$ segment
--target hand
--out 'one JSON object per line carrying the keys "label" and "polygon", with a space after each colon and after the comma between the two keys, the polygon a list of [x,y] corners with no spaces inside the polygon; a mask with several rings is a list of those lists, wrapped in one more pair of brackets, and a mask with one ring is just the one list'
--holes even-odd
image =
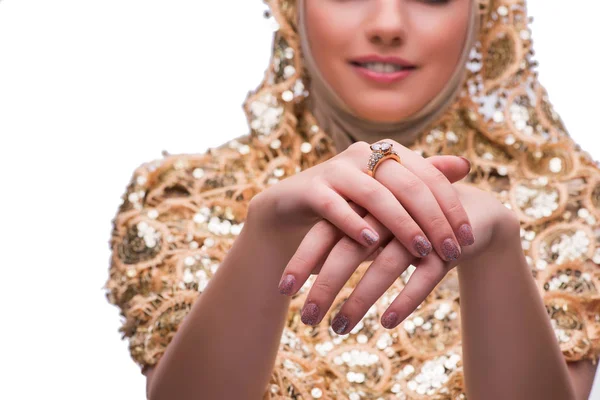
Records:
{"label": "hand", "polygon": [[[364,209],[385,227],[412,255],[419,258],[426,256],[433,248],[447,260],[458,258],[460,254],[459,237],[464,245],[470,240],[465,232],[470,232],[468,217],[449,182],[463,178],[468,171],[466,162],[455,156],[433,157],[428,161],[403,146],[391,141],[403,160],[402,164],[388,160],[383,162],[377,172],[378,180],[366,175],[366,165],[371,153],[369,144],[362,142],[355,143],[331,159],[283,180],[276,185],[262,191],[251,200],[247,220],[255,225],[264,226],[265,236],[280,244],[294,242],[296,247],[309,230],[320,220],[326,220],[348,237],[368,249],[377,250],[379,238],[374,228],[356,210]],[[385,165],[387,173],[380,172]]]}
{"label": "hand", "polygon": [[[381,224],[377,228],[380,235],[382,244],[388,243],[375,258],[333,321],[331,326],[337,334],[344,334],[351,331],[369,309],[405,270],[411,263],[417,267],[407,284],[383,315],[381,321],[383,326],[390,329],[395,327],[416,309],[442,279],[450,269],[458,265],[456,260],[446,262],[434,253],[423,259],[415,259]],[[300,288],[307,277],[306,271],[316,270],[320,272],[309,293],[302,312],[302,322],[311,325],[318,324],[332,304],[336,296],[358,265],[376,251],[355,246],[347,237],[333,243],[332,236],[326,237],[321,235],[328,232],[324,226],[309,233],[286,268],[284,275],[289,274],[296,275]],[[519,223],[515,215],[504,206],[491,194],[468,185],[457,184],[453,186],[468,214],[478,241],[472,246],[465,247],[461,259],[461,263],[470,263],[474,257],[483,253],[493,242],[502,241],[506,234],[518,234]],[[329,247],[323,245],[309,250],[308,244],[313,242],[328,243]],[[367,215],[364,220],[374,225],[379,224],[372,216]],[[381,165],[380,170],[387,166]]]}

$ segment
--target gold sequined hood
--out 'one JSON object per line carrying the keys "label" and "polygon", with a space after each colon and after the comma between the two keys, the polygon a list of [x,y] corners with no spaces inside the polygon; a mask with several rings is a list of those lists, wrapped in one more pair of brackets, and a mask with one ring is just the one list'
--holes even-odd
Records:
{"label": "gold sequined hood", "polygon": [[[272,57],[263,81],[244,103],[250,132],[204,153],[169,155],[141,164],[133,173],[114,218],[110,242],[111,256],[106,291],[108,300],[120,308],[124,322],[120,332],[128,338],[132,358],[143,368],[156,364],[195,300],[200,296],[242,228],[250,199],[257,193],[287,177],[326,160],[336,154],[333,142],[305,105],[308,87],[297,35],[295,1],[269,0],[270,13],[279,25],[274,37]],[[600,245],[600,171],[594,161],[572,141],[537,77],[525,1],[521,0],[479,0],[481,30],[468,65],[468,75],[461,95],[440,119],[424,131],[412,148],[423,155],[448,154],[465,155],[474,165],[467,181],[494,194],[520,217],[523,249],[545,303],[566,360],[597,359],[600,349]],[[292,300],[271,382],[265,392],[264,399],[359,399],[454,399],[464,396],[457,279],[454,269],[411,316],[391,331],[379,327],[379,318],[409,278],[406,272],[369,311],[348,336],[340,337],[329,329],[330,321],[358,281],[352,277],[318,327],[308,327],[300,322],[299,313],[314,275]]]}

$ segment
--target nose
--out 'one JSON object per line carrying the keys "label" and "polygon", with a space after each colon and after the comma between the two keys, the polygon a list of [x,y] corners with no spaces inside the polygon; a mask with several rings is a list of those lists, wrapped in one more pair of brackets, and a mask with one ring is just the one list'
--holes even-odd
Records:
{"label": "nose", "polygon": [[374,4],[368,19],[366,32],[368,40],[372,43],[377,45],[396,46],[400,44],[404,41],[405,33],[405,20],[404,11],[400,1],[394,0],[376,0]]}

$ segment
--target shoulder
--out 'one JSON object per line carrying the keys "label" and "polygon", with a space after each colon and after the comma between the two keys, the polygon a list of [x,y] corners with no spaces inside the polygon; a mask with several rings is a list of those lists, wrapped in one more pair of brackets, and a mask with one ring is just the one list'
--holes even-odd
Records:
{"label": "shoulder", "polygon": [[243,228],[250,199],[273,181],[275,175],[282,176],[278,170],[298,163],[295,159],[276,152],[270,154],[260,142],[252,142],[250,136],[241,136],[226,142],[220,146],[197,154],[164,154],[163,158],[141,163],[132,173],[112,222],[112,228],[109,244],[111,252],[109,274],[105,287],[108,301],[119,307],[124,318],[120,331],[128,338],[132,358],[143,367],[155,364],[161,356],[177,328],[198,296],[202,292]]}
{"label": "shoulder", "polygon": [[241,136],[202,153],[170,154],[163,152],[163,158],[145,162],[135,168],[121,197],[120,203],[112,221],[112,231],[109,246],[112,251],[111,270],[119,275],[121,281],[114,283],[111,302],[124,306],[132,297],[134,291],[120,292],[118,287],[125,287],[123,275],[128,278],[137,278],[139,272],[157,268],[176,258],[173,254],[183,255],[202,246],[204,242],[211,243],[217,240],[227,243],[231,242],[240,231],[246,216],[249,200],[264,188],[260,178],[264,167],[257,159],[257,150],[249,144],[249,136]]}
{"label": "shoulder", "polygon": [[205,288],[243,228],[250,199],[265,188],[318,162],[330,153],[315,146],[320,153],[306,151],[307,147],[301,137],[295,134],[264,137],[242,136],[199,154],[164,154],[163,158],[142,163],[132,173],[113,221],[113,227],[109,245],[111,252],[109,274],[105,287],[108,301],[119,307],[124,320],[120,330],[128,339],[132,358],[144,368],[157,363],[192,305]]}
{"label": "shoulder", "polygon": [[305,152],[307,144],[296,134],[287,134],[278,139],[253,138],[250,133],[230,140],[217,147],[211,148],[202,153],[174,154],[163,153],[163,158],[144,162],[137,167],[131,175],[118,207],[117,216],[139,212],[144,209],[155,208],[162,204],[187,201],[195,202],[208,200],[213,201],[217,200],[234,202],[240,205],[247,204],[254,195],[281,180],[317,163],[330,156],[326,147],[316,147],[320,152]]}
{"label": "shoulder", "polygon": [[211,148],[201,153],[170,154],[164,150],[162,158],[144,162],[134,169],[119,205],[119,212],[125,212],[131,210],[139,210],[145,207],[151,207],[165,200],[177,198],[183,199],[192,197],[221,188],[249,183],[253,176],[260,175],[262,164],[255,162],[258,150],[250,142],[249,135],[244,135],[228,141],[216,148]]}
{"label": "shoulder", "polygon": [[120,203],[112,221],[112,231],[110,247],[117,260],[116,264],[135,264],[147,267],[160,262],[161,257],[151,257],[135,251],[135,243],[138,237],[145,240],[144,248],[152,247],[156,252],[158,246],[149,246],[177,236],[184,229],[183,225],[193,222],[199,224],[199,228],[214,228],[214,224],[203,226],[217,220],[244,221],[250,199],[264,188],[259,178],[264,167],[257,159],[257,149],[250,145],[248,136],[241,136],[202,153],[170,154],[163,152],[163,158],[145,162],[135,168],[121,197]]}
{"label": "shoulder", "polygon": [[141,163],[132,173],[112,222],[112,228],[109,244],[111,252],[109,274],[105,287],[108,301],[119,307],[124,318],[120,331],[130,339],[129,345],[132,358],[143,367],[155,364],[193,302],[202,291],[243,227],[249,199],[262,188],[257,178],[263,169],[257,159],[257,151],[250,145],[248,136],[241,136],[203,153],[189,154],[163,154],[163,158]]}

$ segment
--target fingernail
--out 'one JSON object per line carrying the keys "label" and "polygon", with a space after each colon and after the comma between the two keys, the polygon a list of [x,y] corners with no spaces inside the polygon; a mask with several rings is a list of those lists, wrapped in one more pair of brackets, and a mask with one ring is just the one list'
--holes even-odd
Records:
{"label": "fingernail", "polygon": [[303,308],[301,316],[301,320],[304,324],[309,325],[314,325],[317,323],[319,316],[319,308],[316,304],[312,303],[308,303]]}
{"label": "fingernail", "polygon": [[383,316],[381,321],[383,326],[388,329],[390,329],[394,327],[398,319],[398,315],[394,312],[389,312]]}
{"label": "fingernail", "polygon": [[379,237],[375,232],[369,229],[365,228],[362,232],[362,236],[365,241],[368,245],[372,245],[378,241]]}
{"label": "fingernail", "polygon": [[458,229],[457,236],[459,243],[463,246],[468,246],[474,244],[474,237],[473,235],[471,226],[468,224],[464,224]]}
{"label": "fingernail", "polygon": [[471,169],[472,165],[471,164],[470,160],[469,160],[466,158],[462,156],[459,156],[459,158],[463,159],[468,165],[469,171],[470,173]]}
{"label": "fingernail", "polygon": [[442,252],[447,261],[452,261],[457,259],[460,255],[460,251],[458,245],[452,239],[448,238],[442,243]]}
{"label": "fingernail", "polygon": [[418,254],[422,257],[424,257],[428,255],[432,249],[432,246],[430,242],[424,237],[419,235],[414,238],[413,243],[414,248]]}
{"label": "fingernail", "polygon": [[344,334],[345,331],[349,325],[350,322],[348,318],[344,315],[337,314],[332,323],[332,327],[334,331],[335,332],[340,335]]}
{"label": "fingernail", "polygon": [[294,276],[290,274],[287,274],[281,281],[279,285],[279,292],[284,295],[291,295],[295,284],[296,280]]}

